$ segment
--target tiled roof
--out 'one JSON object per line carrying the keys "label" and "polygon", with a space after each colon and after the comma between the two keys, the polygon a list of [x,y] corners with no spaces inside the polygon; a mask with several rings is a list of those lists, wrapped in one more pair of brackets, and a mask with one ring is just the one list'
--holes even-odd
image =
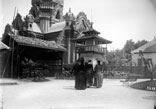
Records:
{"label": "tiled roof", "polygon": [[35,23],[32,24],[32,29],[29,29],[27,30],[32,31],[38,33],[42,33],[40,27]]}
{"label": "tiled roof", "polygon": [[93,38],[99,39],[102,43],[103,41],[103,44],[108,44],[113,42],[111,41],[110,41],[102,37],[96,35],[92,35],[90,36],[83,36],[73,40],[76,41],[80,41]]}
{"label": "tiled roof", "polygon": [[156,42],[155,44],[145,49],[144,52],[153,52],[154,53],[155,52],[156,54]]}
{"label": "tiled roof", "polygon": [[2,42],[0,40],[0,50],[9,49],[9,47]]}
{"label": "tiled roof", "polygon": [[53,41],[49,41],[43,40],[36,38],[27,37],[15,35],[10,34],[9,36],[15,40],[18,44],[28,46],[40,48],[49,49],[59,51],[66,51],[66,49],[60,45],[56,43]]}
{"label": "tiled roof", "polygon": [[156,53],[156,38],[151,41],[145,44],[137,49],[133,50],[132,53],[139,53],[139,51],[141,51],[145,53]]}
{"label": "tiled roof", "polygon": [[89,29],[83,32],[85,34],[89,32],[93,32],[97,34],[99,34],[101,33],[96,30],[92,28]]}
{"label": "tiled roof", "polygon": [[49,28],[47,33],[52,33],[62,31],[66,28],[66,22],[64,21],[62,22],[58,22],[60,23],[51,24],[53,25]]}

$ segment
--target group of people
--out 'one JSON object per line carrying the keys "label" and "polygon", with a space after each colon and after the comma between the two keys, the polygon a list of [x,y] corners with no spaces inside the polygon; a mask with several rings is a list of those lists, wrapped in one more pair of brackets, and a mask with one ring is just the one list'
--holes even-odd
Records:
{"label": "group of people", "polygon": [[103,68],[101,63],[100,60],[97,60],[97,63],[94,69],[93,68],[92,60],[90,60],[86,62],[85,63],[84,57],[80,57],[76,63],[73,67],[72,73],[73,72],[75,76],[75,89],[80,90],[85,90],[85,89],[90,87],[93,86],[99,88],[101,88],[103,83],[103,73],[102,75]]}

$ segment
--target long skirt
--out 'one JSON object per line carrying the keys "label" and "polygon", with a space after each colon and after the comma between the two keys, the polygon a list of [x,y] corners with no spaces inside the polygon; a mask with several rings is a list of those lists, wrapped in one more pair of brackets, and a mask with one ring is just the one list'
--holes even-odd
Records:
{"label": "long skirt", "polygon": [[86,88],[86,75],[82,74],[79,74],[75,76],[75,89],[80,90],[85,90]]}
{"label": "long skirt", "polygon": [[87,75],[87,87],[89,87],[93,85],[93,74],[88,72]]}
{"label": "long skirt", "polygon": [[96,88],[101,88],[103,84],[103,73],[99,72],[95,74],[94,79],[94,86],[98,87]]}

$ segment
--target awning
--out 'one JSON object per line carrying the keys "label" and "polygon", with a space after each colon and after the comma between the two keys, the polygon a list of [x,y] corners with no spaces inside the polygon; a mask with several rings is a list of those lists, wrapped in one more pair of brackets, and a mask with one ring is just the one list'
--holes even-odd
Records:
{"label": "awning", "polygon": [[99,54],[92,54],[88,53],[86,54],[81,54],[80,57],[84,57],[85,59],[85,61],[92,60],[100,60],[102,62],[108,63],[108,62],[105,58],[105,57]]}
{"label": "awning", "polygon": [[10,34],[8,35],[16,42],[20,45],[22,45],[27,46],[40,48],[53,50],[60,51],[66,51],[66,49],[60,45],[53,41],[48,41],[36,38],[34,38],[22,36]]}
{"label": "awning", "polygon": [[86,63],[87,62],[90,60],[92,61],[93,69],[94,69],[97,64],[97,60],[101,60],[99,61],[103,62],[107,64],[108,62],[102,55],[96,54],[81,54],[80,57],[84,57]]}

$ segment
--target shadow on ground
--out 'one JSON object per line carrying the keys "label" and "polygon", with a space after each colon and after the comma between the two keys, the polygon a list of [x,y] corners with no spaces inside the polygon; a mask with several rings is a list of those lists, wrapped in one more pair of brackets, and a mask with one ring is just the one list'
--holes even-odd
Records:
{"label": "shadow on ground", "polygon": [[145,96],[147,97],[143,97],[143,99],[154,100],[156,101],[156,96]]}
{"label": "shadow on ground", "polygon": [[34,79],[31,81],[36,82],[46,82],[51,80],[48,79],[36,79],[38,80]]}
{"label": "shadow on ground", "polygon": [[75,90],[74,86],[67,86],[69,87],[64,87],[64,89],[71,90]]}
{"label": "shadow on ground", "polygon": [[4,83],[0,83],[0,85],[18,85],[18,83],[14,82],[2,82]]}

